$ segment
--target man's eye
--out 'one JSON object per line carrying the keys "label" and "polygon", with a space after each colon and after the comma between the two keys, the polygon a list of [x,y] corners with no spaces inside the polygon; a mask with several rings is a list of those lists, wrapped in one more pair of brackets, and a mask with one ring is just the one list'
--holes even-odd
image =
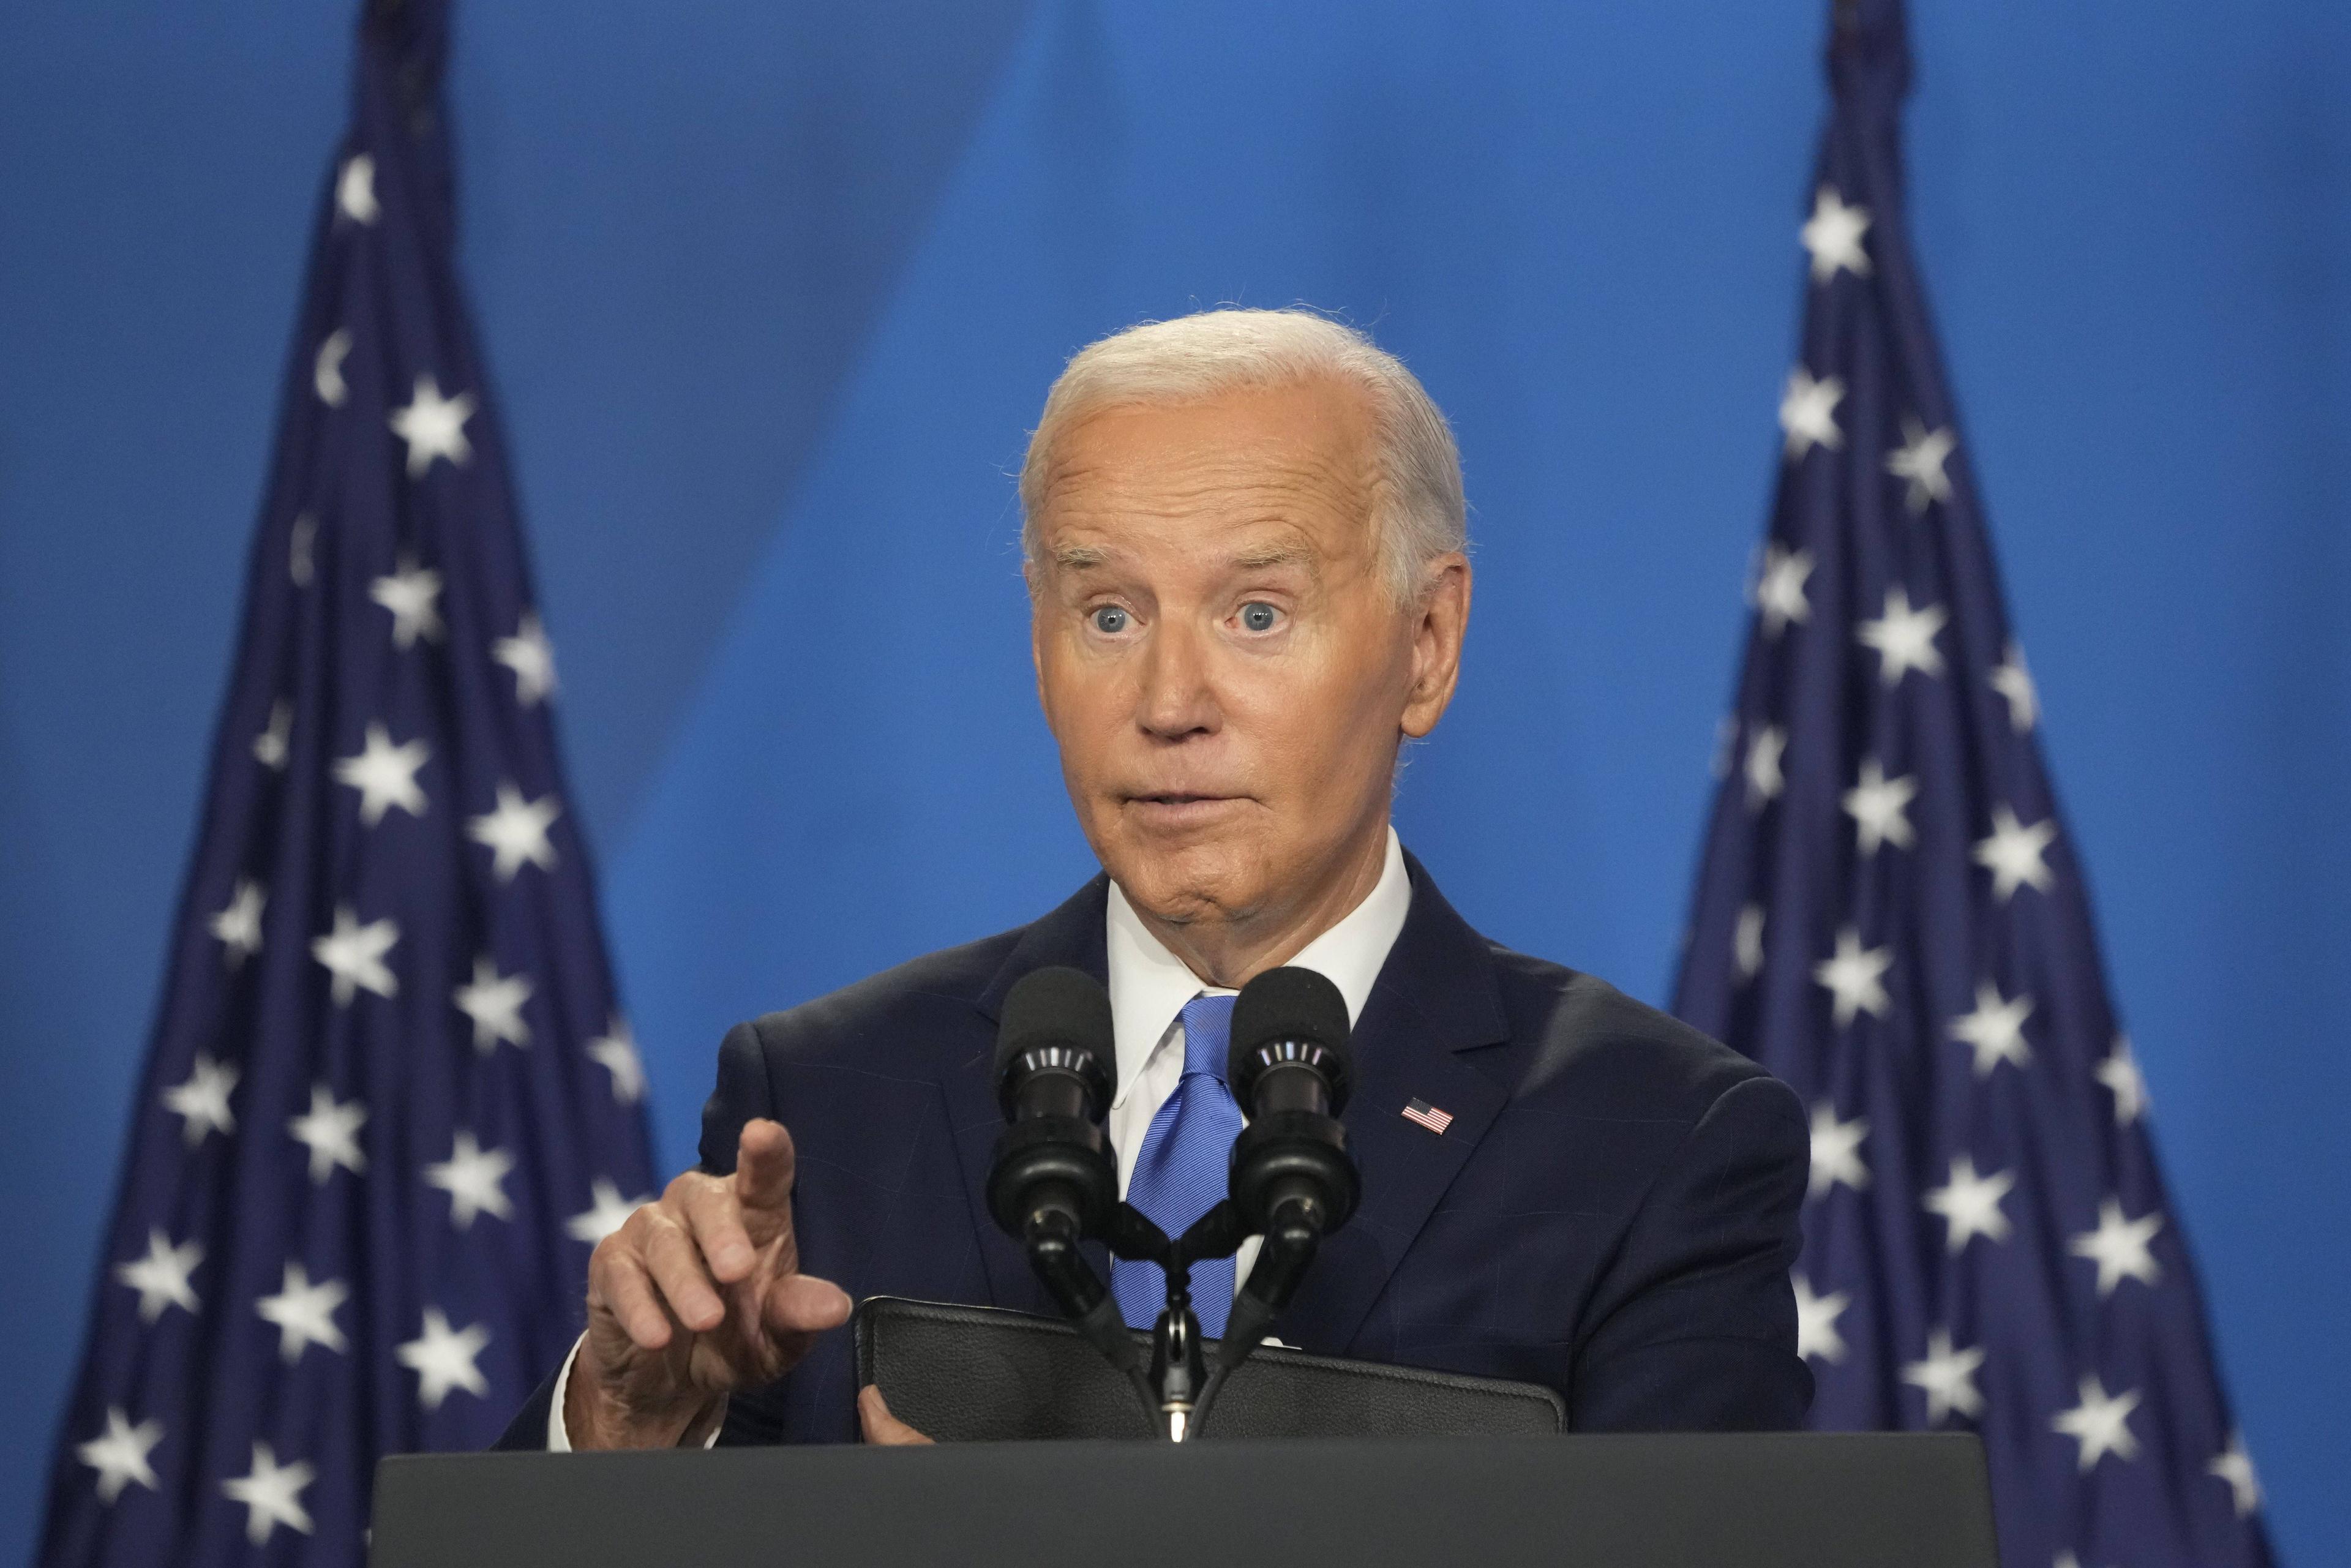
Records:
{"label": "man's eye", "polygon": [[1131,619],[1127,611],[1115,605],[1106,605],[1096,608],[1091,614],[1092,622],[1097,631],[1108,634],[1117,634],[1127,629]]}
{"label": "man's eye", "polygon": [[1278,622],[1280,612],[1275,606],[1260,601],[1253,601],[1243,606],[1239,612],[1239,618],[1246,630],[1254,632],[1264,632],[1272,630]]}

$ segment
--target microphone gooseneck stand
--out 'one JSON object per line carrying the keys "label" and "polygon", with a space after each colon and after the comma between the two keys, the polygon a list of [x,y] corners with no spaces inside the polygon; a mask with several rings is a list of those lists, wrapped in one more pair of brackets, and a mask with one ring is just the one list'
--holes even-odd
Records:
{"label": "microphone gooseneck stand", "polygon": [[1228,1333],[1213,1371],[1207,1366],[1203,1338],[1189,1295],[1189,1270],[1195,1262],[1231,1255],[1243,1239],[1232,1203],[1224,1199],[1172,1243],[1160,1227],[1125,1202],[1114,1206],[1099,1230],[1115,1257],[1160,1264],[1166,1278],[1166,1301],[1154,1329],[1152,1352],[1147,1365],[1117,1306],[1079,1247],[1080,1233],[1065,1211],[1043,1206],[1029,1210],[1020,1235],[1031,1268],[1071,1322],[1130,1383],[1154,1428],[1173,1441],[1185,1441],[1223,1376],[1261,1342],[1279,1306],[1268,1312],[1245,1348],[1233,1354],[1237,1342]]}

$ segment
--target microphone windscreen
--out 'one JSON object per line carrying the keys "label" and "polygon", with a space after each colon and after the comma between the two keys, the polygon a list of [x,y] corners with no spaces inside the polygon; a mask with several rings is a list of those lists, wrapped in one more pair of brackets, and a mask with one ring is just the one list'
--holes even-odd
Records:
{"label": "microphone windscreen", "polygon": [[1092,1052],[1107,1071],[1114,1057],[1114,1033],[1109,996],[1103,985],[1085,971],[1070,967],[1050,967],[1027,973],[1011,988],[1003,1005],[994,1063],[998,1077],[1017,1056],[1035,1047],[1058,1045]]}
{"label": "microphone windscreen", "polygon": [[[1230,1050],[1236,1072],[1239,1062],[1266,1043],[1278,1040],[1313,1041],[1336,1057],[1343,1071],[1348,1063],[1350,1024],[1345,999],[1335,985],[1321,973],[1295,966],[1267,970],[1248,982],[1238,995],[1231,1019]],[[1228,1081],[1238,1082],[1238,1077],[1228,1073]]]}

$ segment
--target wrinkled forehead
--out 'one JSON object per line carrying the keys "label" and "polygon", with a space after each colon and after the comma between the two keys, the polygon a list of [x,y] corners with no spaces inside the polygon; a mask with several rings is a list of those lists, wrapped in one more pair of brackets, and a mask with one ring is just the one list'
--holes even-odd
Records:
{"label": "wrinkled forehead", "polygon": [[1346,558],[1372,552],[1375,475],[1369,409],[1355,389],[1326,382],[1233,392],[1187,403],[1123,405],[1096,412],[1061,432],[1049,455],[1035,518],[1040,565],[1085,566],[1133,547],[1189,543],[1260,565],[1292,557]]}

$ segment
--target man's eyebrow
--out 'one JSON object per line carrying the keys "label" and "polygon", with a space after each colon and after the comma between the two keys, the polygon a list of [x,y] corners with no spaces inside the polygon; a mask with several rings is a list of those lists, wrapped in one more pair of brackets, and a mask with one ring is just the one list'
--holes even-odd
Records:
{"label": "man's eyebrow", "polygon": [[1265,542],[1245,547],[1228,559],[1231,566],[1240,570],[1264,570],[1280,567],[1301,566],[1312,573],[1320,564],[1316,553],[1301,540],[1282,540]]}
{"label": "man's eyebrow", "polygon": [[1108,561],[1108,551],[1098,546],[1066,544],[1055,547],[1051,553],[1055,566],[1064,570],[1085,570],[1100,567]]}

